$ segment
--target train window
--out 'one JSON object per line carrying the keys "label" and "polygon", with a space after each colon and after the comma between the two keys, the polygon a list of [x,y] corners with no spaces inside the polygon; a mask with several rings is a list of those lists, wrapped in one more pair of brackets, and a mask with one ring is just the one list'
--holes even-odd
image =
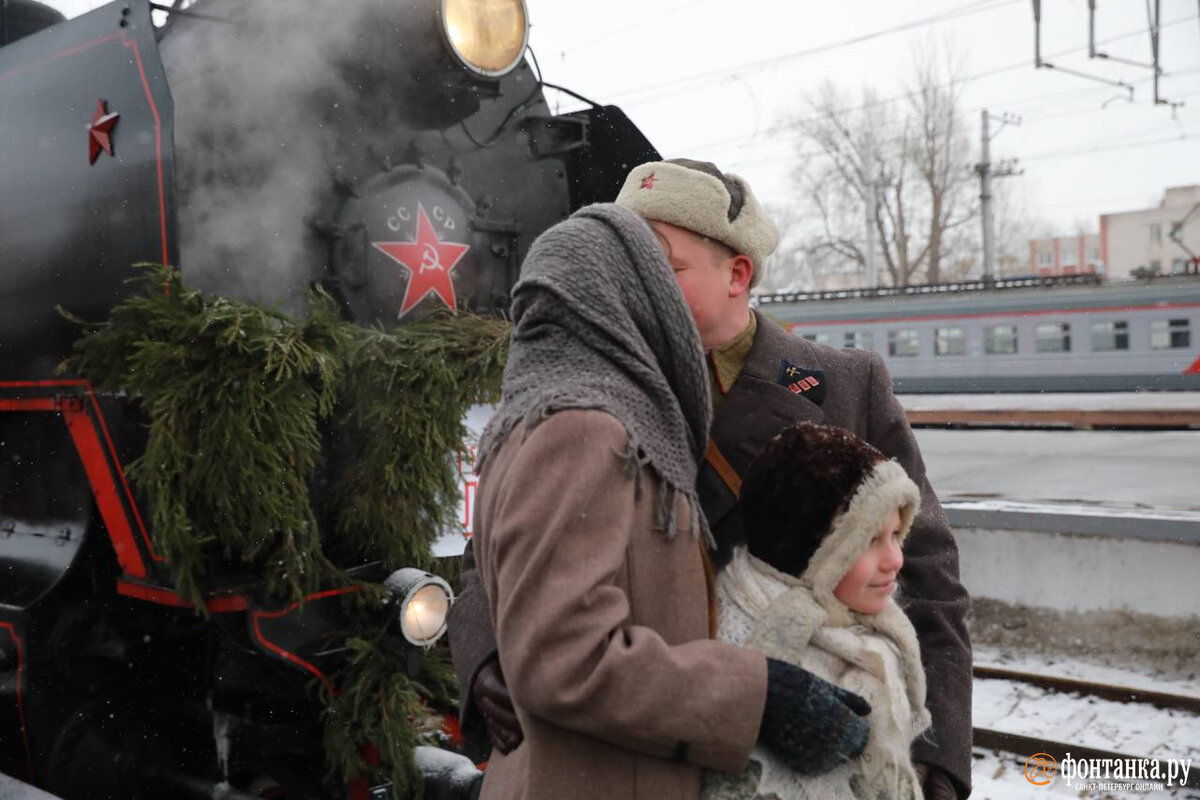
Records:
{"label": "train window", "polygon": [[901,330],[893,330],[888,332],[888,355],[898,357],[915,357],[919,355],[919,335],[917,329],[903,329]]}
{"label": "train window", "polygon": [[998,325],[985,328],[984,341],[985,355],[1007,355],[1017,353],[1017,336],[1016,327],[1011,325]]}
{"label": "train window", "polygon": [[1152,349],[1165,349],[1186,348],[1190,347],[1190,332],[1188,319],[1172,319],[1168,320],[1161,319],[1150,321],[1150,340]]}
{"label": "train window", "polygon": [[1093,322],[1091,327],[1092,333],[1092,347],[1093,351],[1129,350],[1128,323],[1124,321],[1113,321],[1111,322]]}
{"label": "train window", "polygon": [[939,328],[935,330],[935,356],[960,356],[966,354],[966,340],[963,328],[959,327]]}
{"label": "train window", "polygon": [[844,347],[847,348],[868,350],[873,348],[873,337],[871,331],[846,331],[844,337]]}
{"label": "train window", "polygon": [[1053,352],[1070,352],[1070,323],[1047,323],[1037,325],[1034,330],[1035,336],[1035,348],[1036,352],[1048,353]]}
{"label": "train window", "polygon": [[819,344],[830,345],[830,335],[827,333],[807,333],[802,334],[802,338]]}

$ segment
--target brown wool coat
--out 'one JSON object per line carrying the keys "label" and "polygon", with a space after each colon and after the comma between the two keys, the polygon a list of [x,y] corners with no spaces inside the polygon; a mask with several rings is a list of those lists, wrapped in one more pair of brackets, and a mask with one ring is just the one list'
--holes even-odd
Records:
{"label": "brown wool coat", "polygon": [[475,560],[499,643],[499,657],[525,733],[524,743],[507,756],[494,752],[484,780],[483,798],[651,798],[655,800],[691,800],[699,795],[699,767],[733,771],[745,765],[758,732],[766,690],[766,663],[762,654],[710,640],[703,560],[699,543],[690,536],[686,503],[679,500],[679,528],[673,539],[654,529],[661,488],[649,469],[641,470],[641,494],[635,501],[635,483],[622,458],[628,437],[617,419],[600,411],[558,411],[526,434],[519,426],[487,462],[481,475],[476,523]]}
{"label": "brown wool coat", "polygon": [[[902,407],[892,393],[890,377],[880,356],[867,351],[837,350],[793,337],[759,313],[755,341],[741,373],[715,415],[712,434],[723,455],[740,475],[774,435],[787,425],[805,420],[846,428],[901,463],[922,492],[922,506],[906,544],[899,599],[917,633],[928,684],[927,706],[933,717],[933,729],[913,745],[913,760],[939,766],[954,779],[961,798],[969,793],[971,761],[971,649],[965,621],[970,601],[958,577],[958,554],[945,515],[927,479],[922,458]],[[452,608],[448,636],[462,687],[463,731],[477,747],[486,748],[486,732],[472,702],[469,689],[478,670],[497,650],[469,544],[463,561],[462,592]],[[742,523],[735,499],[711,466],[703,466],[696,486],[704,509],[724,554],[740,539]],[[818,402],[792,392],[780,380],[784,361],[817,373],[826,395]]]}

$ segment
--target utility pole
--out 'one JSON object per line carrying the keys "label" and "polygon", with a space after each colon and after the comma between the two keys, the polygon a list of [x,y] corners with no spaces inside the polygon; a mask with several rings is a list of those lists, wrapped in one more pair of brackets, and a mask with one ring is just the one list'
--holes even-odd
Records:
{"label": "utility pole", "polygon": [[[994,253],[994,227],[992,209],[991,177],[1004,177],[1021,174],[1023,170],[1016,170],[1016,160],[1003,160],[993,171],[990,159],[990,139],[997,135],[1004,126],[1009,124],[1020,125],[1020,117],[1006,113],[998,117],[991,116],[986,108],[981,113],[981,161],[976,166],[976,171],[980,178],[981,188],[980,198],[981,202],[983,256],[983,280],[988,281],[995,280]],[[990,122],[993,118],[1001,123],[994,133],[990,132]]]}
{"label": "utility pole", "polygon": [[865,248],[866,288],[873,289],[877,287],[878,281],[875,248],[876,185],[871,176],[872,170],[874,166],[875,154],[873,131],[868,128],[867,139],[866,156],[864,160],[863,170],[864,184],[863,188],[865,212]]}
{"label": "utility pole", "polygon": [[866,240],[865,249],[866,275],[866,288],[873,289],[878,286],[877,269],[875,254],[875,231],[876,199],[876,183],[868,178],[865,188],[866,202]]}
{"label": "utility pole", "polygon": [[892,181],[885,173],[882,165],[878,165],[878,172],[871,176],[876,167],[874,131],[869,131],[862,173],[864,182],[862,188],[865,213],[865,245],[864,260],[866,271],[866,288],[878,288],[879,284],[876,240],[877,230],[876,220],[879,190],[891,185]]}

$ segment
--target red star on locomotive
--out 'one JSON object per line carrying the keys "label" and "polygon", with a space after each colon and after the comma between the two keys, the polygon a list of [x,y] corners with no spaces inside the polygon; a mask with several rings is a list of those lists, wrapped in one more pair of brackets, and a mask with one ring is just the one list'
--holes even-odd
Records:
{"label": "red star on locomotive", "polygon": [[374,246],[409,271],[410,276],[397,318],[403,317],[429,293],[434,293],[453,311],[456,307],[456,296],[450,272],[471,247],[467,245],[440,240],[422,204],[418,204],[418,220],[416,238],[411,242],[372,242]]}
{"label": "red star on locomotive", "polygon": [[105,151],[111,156],[115,156],[110,135],[120,116],[117,112],[107,112],[105,100],[99,99],[92,119],[87,128],[89,140],[89,163],[94,164],[101,150]]}

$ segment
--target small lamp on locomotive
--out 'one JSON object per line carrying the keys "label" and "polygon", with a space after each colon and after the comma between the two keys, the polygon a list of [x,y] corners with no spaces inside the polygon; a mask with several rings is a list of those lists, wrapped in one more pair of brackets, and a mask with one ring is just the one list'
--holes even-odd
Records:
{"label": "small lamp on locomotive", "polygon": [[405,639],[413,645],[424,647],[434,644],[446,630],[448,612],[453,600],[453,593],[448,583],[442,578],[419,569],[409,567],[394,571],[384,582],[384,587],[398,603],[400,630]]}

